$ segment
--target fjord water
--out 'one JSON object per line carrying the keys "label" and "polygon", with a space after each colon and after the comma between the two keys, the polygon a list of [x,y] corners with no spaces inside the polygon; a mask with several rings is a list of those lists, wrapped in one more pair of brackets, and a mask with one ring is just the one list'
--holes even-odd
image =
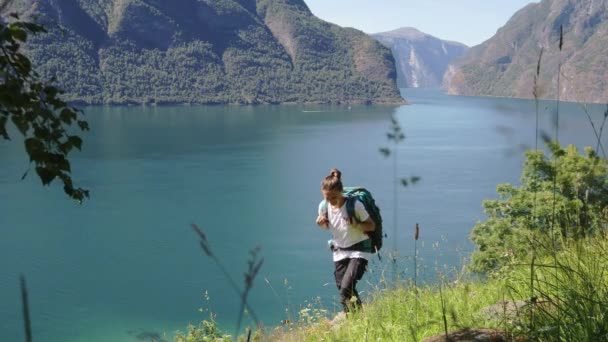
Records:
{"label": "fjord water", "polygon": [[[337,311],[330,255],[326,246],[329,235],[314,225],[321,179],[334,167],[342,169],[345,185],[366,185],[374,194],[385,218],[385,254],[396,248],[400,280],[412,277],[413,229],[416,222],[421,225],[420,252],[420,278],[432,279],[437,271],[460,266],[474,248],[467,238],[473,225],[484,218],[481,203],[484,198],[495,198],[495,186],[502,182],[518,183],[525,148],[535,147],[535,108],[534,101],[490,98],[448,97],[437,91],[406,89],[404,95],[412,105],[397,107],[373,106],[255,106],[90,107],[84,109],[92,131],[84,135],[84,150],[73,157],[73,175],[76,183],[91,190],[91,199],[80,205],[67,199],[58,186],[41,187],[32,170],[23,182],[20,178],[29,166],[17,134],[12,142],[0,142],[0,341],[23,341],[19,273],[27,277],[34,338],[39,341],[135,341],[156,336],[169,341],[174,331],[208,318],[211,311],[227,332],[233,332],[240,306],[237,296],[213,260],[204,254],[189,224],[197,223],[205,233],[213,252],[241,288],[252,248],[259,246],[264,262],[248,298],[252,308],[266,326],[278,325],[283,319],[292,319],[310,303]],[[597,144],[590,124],[580,104],[560,104],[560,141],[581,146]],[[373,262],[361,294],[366,297],[382,278],[390,282],[392,269],[386,259]],[[421,176],[421,181],[413,186],[398,188],[395,212],[393,160],[379,153],[379,147],[390,147],[396,154],[398,177]],[[540,128],[553,135],[554,101],[540,103]],[[386,139],[392,114],[397,118],[408,138],[397,147]],[[588,113],[599,126],[605,107],[589,105]]]}

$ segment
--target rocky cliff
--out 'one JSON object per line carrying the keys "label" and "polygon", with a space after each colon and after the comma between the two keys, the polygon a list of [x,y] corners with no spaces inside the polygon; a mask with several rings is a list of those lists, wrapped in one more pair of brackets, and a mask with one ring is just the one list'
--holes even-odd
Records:
{"label": "rocky cliff", "polygon": [[442,40],[427,34],[421,32],[413,28],[407,27],[388,32],[373,34],[372,36],[384,45],[392,50],[394,56],[397,69],[397,82],[399,87],[428,88],[440,88],[442,84],[443,76],[450,62],[457,58],[462,56],[469,48],[465,45],[460,43]]}
{"label": "rocky cliff", "polygon": [[[538,3],[532,3],[520,10],[491,38],[480,45],[471,48],[463,57],[452,64],[445,76],[444,86],[448,93],[458,95],[485,95],[529,98],[533,97],[534,81],[541,49],[543,49],[539,80],[537,84],[539,98],[555,99],[557,95],[557,79],[561,65],[559,98],[566,101],[593,102],[608,102],[608,0],[544,0]],[[560,27],[563,27],[563,45],[560,51]]]}

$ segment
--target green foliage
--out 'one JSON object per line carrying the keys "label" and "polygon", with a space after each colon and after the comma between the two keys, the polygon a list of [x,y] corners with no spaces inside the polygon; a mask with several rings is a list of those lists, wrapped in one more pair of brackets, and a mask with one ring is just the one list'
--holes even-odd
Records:
{"label": "green foliage", "polygon": [[0,23],[0,78],[2,82],[0,86],[0,136],[6,140],[11,139],[7,125],[13,124],[24,138],[25,150],[34,166],[37,174],[44,185],[49,185],[55,178],[62,182],[65,193],[72,198],[81,201],[88,196],[88,191],[74,186],[71,176],[71,165],[67,157],[73,149],[81,149],[82,139],[74,133],[75,128],[84,131],[88,130],[88,123],[82,119],[82,113],[61,99],[62,91],[46,82],[32,70],[33,65],[21,51],[21,46],[26,42],[28,35],[45,32],[42,26],[21,20],[13,13],[8,21]]}
{"label": "green foliage", "polygon": [[560,248],[556,244],[565,239],[578,239],[605,231],[608,220],[608,167],[606,159],[598,158],[593,149],[587,148],[584,155],[579,154],[575,146],[563,148],[554,143],[550,143],[551,157],[546,157],[542,151],[527,151],[520,187],[502,183],[496,188],[500,199],[484,201],[483,206],[488,219],[477,224],[473,229],[471,237],[479,248],[471,256],[471,266],[473,270],[481,272],[496,270],[511,261],[524,259],[542,251],[530,248],[532,242],[542,245],[550,245],[554,248]]}
{"label": "green foliage", "polygon": [[555,257],[545,257],[537,261],[533,267],[529,264],[503,268],[498,275],[509,282],[510,296],[517,298],[533,297],[531,311],[525,315],[521,315],[514,329],[535,340],[556,341],[608,341],[608,327],[606,323],[608,316],[608,249],[608,241],[603,235],[566,241]]}
{"label": "green foliage", "polygon": [[198,327],[193,325],[188,325],[186,333],[177,332],[174,340],[176,342],[227,342],[231,341],[231,337],[221,331],[216,322],[212,316],[210,320],[205,320],[200,323]]}
{"label": "green foliage", "polygon": [[[376,297],[365,305],[363,310],[354,313],[340,323],[332,323],[326,320],[312,324],[304,324],[273,332],[267,340],[274,341],[421,341],[428,337],[443,334],[446,321],[450,331],[468,327],[499,327],[499,322],[491,320],[482,312],[483,308],[499,301],[505,289],[501,282],[493,280],[489,282],[455,282],[443,285],[443,299],[437,287],[400,287],[390,290],[375,290]],[[446,311],[445,321],[442,315],[442,304]]]}
{"label": "green foliage", "polygon": [[268,341],[420,341],[432,336],[439,336],[459,330],[485,328],[494,329],[505,338],[551,341],[605,341],[608,337],[608,327],[605,323],[608,316],[608,246],[608,241],[603,235],[565,241],[557,255],[557,264],[553,264],[553,257],[547,256],[535,261],[532,281],[534,289],[530,288],[530,263],[521,263],[505,267],[492,276],[484,279],[472,278],[466,273],[457,273],[455,280],[449,281],[445,278],[437,285],[416,287],[402,286],[392,289],[375,288],[362,310],[351,314],[347,318],[336,323],[323,318],[326,313],[320,304],[307,306],[301,310],[299,321],[275,329],[264,338]]}

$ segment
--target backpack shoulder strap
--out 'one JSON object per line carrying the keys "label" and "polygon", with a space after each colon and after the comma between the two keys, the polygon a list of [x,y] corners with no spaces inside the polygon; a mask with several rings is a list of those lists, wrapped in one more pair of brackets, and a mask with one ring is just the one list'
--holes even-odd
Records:
{"label": "backpack shoulder strap", "polygon": [[360,221],[357,217],[355,210],[355,203],[358,199],[357,200],[357,196],[351,195],[350,196],[346,196],[346,208],[348,217],[351,222],[355,222],[360,223]]}
{"label": "backpack shoulder strap", "polygon": [[327,219],[328,217],[328,205],[326,200],[324,198],[321,203],[322,213]]}

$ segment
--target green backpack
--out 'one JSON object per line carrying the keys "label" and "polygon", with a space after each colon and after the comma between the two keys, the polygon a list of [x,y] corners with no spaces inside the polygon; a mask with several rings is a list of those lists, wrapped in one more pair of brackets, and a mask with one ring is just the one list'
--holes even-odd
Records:
{"label": "green backpack", "polygon": [[[366,243],[359,243],[347,248],[343,248],[343,250],[357,250],[366,252],[377,253],[382,247],[383,237],[385,237],[382,230],[382,218],[380,214],[380,209],[376,206],[375,201],[371,193],[365,187],[344,187],[343,194],[346,199],[346,207],[349,220],[360,222],[355,213],[355,201],[359,201],[363,204],[365,209],[375,224],[375,231],[366,233],[370,238],[372,244]],[[323,201],[324,212],[327,216],[327,202]],[[368,242],[368,240],[363,241]]]}

